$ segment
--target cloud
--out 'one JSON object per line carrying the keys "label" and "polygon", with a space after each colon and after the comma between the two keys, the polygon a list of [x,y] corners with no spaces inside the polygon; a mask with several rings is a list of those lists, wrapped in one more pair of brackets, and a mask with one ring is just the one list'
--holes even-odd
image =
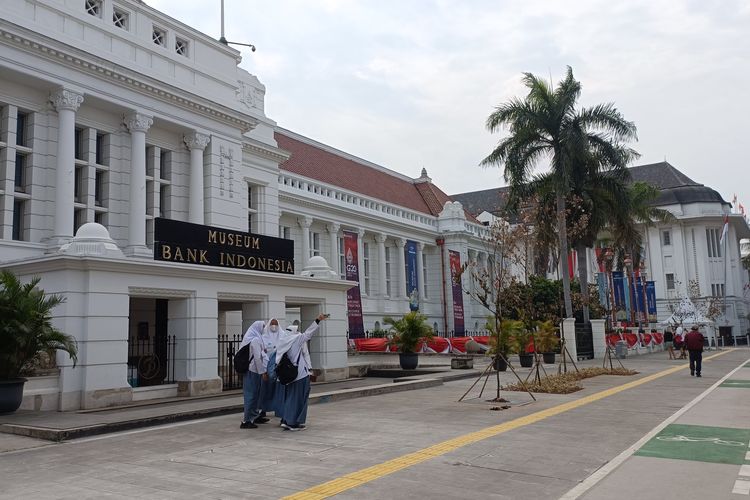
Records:
{"label": "cloud", "polygon": [[[501,137],[484,131],[484,121],[496,104],[525,92],[519,80],[524,70],[559,80],[569,64],[583,84],[582,105],[613,101],[638,127],[642,162],[668,160],[697,181],[710,184],[728,198],[737,186],[750,186],[750,171],[744,159],[744,117],[750,115],[750,101],[745,97],[750,79],[747,35],[750,31],[750,3],[745,0],[631,0],[624,2],[585,0],[566,2],[531,0],[417,1],[289,0],[258,5],[240,0],[226,0],[228,39],[256,43],[259,52],[245,53],[242,65],[267,85],[267,112],[278,124],[415,177],[424,165],[437,183],[450,192],[485,188],[501,179],[501,171],[476,167]],[[207,33],[218,34],[218,13],[207,12],[205,0],[149,0],[149,4]]]}

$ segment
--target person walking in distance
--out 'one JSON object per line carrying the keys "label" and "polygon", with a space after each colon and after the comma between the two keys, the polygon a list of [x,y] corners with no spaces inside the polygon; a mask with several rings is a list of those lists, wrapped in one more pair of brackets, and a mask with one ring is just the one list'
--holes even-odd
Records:
{"label": "person walking in distance", "polygon": [[672,332],[671,328],[666,328],[664,334],[664,346],[667,348],[669,357],[670,360],[677,359],[674,352],[674,348],[673,343],[674,339],[674,335]]}
{"label": "person walking in distance", "polygon": [[244,414],[240,428],[245,429],[257,428],[257,424],[267,423],[268,419],[261,416],[260,400],[261,382],[268,379],[267,370],[268,357],[265,352],[264,344],[262,336],[264,328],[264,321],[255,321],[248,329],[243,338],[238,350],[242,349],[245,345],[249,345],[249,370],[244,374],[243,383],[243,392]]}
{"label": "person walking in distance", "polygon": [[685,344],[689,354],[689,360],[691,376],[701,377],[702,359],[702,355],[704,344],[704,336],[699,331],[697,325],[693,325],[690,332],[685,335]]}

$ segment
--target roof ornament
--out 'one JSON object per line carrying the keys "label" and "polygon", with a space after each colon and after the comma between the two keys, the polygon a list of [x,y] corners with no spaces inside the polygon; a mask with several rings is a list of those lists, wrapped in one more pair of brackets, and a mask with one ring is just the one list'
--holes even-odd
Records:
{"label": "roof ornament", "polygon": [[420,177],[415,180],[415,183],[419,183],[430,182],[433,180],[428,176],[426,168],[422,167],[421,173]]}

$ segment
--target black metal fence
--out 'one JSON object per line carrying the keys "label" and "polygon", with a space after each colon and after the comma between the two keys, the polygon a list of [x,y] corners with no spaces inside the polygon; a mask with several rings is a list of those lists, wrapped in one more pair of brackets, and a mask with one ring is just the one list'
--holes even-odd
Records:
{"label": "black metal fence", "polygon": [[575,330],[576,350],[578,359],[594,359],[593,335],[591,323],[575,323]]}
{"label": "black metal fence", "polygon": [[236,334],[232,335],[218,335],[218,370],[223,382],[223,390],[227,390],[238,389],[242,387],[242,375],[235,372],[233,363],[234,357],[241,343],[243,336],[242,334]]}
{"label": "black metal fence", "polygon": [[149,386],[175,383],[175,364],[176,336],[167,335],[144,339],[128,338],[128,382],[133,387]]}

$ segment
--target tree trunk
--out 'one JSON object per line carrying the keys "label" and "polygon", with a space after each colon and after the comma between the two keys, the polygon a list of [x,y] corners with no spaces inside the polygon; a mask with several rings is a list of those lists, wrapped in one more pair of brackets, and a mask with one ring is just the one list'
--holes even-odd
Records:
{"label": "tree trunk", "polygon": [[569,250],[568,245],[566,218],[566,203],[564,195],[562,191],[558,191],[556,200],[557,210],[557,215],[559,242],[559,252],[562,269],[563,292],[564,296],[565,313],[565,317],[569,318],[573,316],[570,286],[570,278],[568,260],[568,254]]}
{"label": "tree trunk", "polygon": [[576,245],[576,249],[578,264],[578,275],[580,283],[580,289],[583,305],[583,319],[584,323],[588,323],[590,319],[589,298],[588,275],[587,249],[584,243],[579,243]]}

